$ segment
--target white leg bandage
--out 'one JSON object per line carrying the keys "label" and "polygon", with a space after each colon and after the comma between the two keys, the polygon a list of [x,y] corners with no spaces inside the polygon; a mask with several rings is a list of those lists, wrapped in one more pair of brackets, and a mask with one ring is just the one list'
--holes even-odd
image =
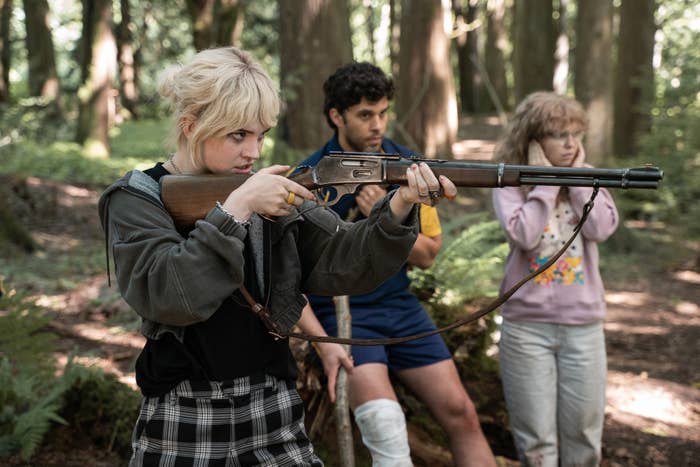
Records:
{"label": "white leg bandage", "polygon": [[409,467],[413,465],[410,456],[405,417],[401,407],[397,402],[389,399],[377,399],[366,402],[355,408],[354,413],[355,420],[362,435],[363,442],[370,452],[373,460],[373,467]]}

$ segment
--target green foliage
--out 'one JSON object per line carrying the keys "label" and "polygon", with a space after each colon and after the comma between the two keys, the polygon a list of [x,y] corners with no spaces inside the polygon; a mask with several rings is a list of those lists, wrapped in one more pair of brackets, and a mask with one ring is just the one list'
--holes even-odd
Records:
{"label": "green foliage", "polygon": [[60,413],[70,425],[72,430],[76,436],[88,438],[97,446],[108,451],[114,451],[124,458],[128,457],[131,451],[131,436],[138,414],[141,397],[139,393],[119,382],[115,375],[108,374],[97,368],[80,367],[72,381],[70,388],[64,394],[63,405]]}
{"label": "green foliage", "polygon": [[40,291],[46,294],[60,293],[74,288],[78,282],[92,275],[105,273],[105,258],[104,245],[94,242],[84,242],[80,241],[69,245],[58,254],[48,254],[43,250],[39,250],[32,254],[26,254],[18,251],[10,252],[0,247],[0,253],[3,259],[3,267],[2,272],[8,280],[12,282],[16,288],[28,292]]}
{"label": "green foliage", "polygon": [[31,368],[33,372],[52,374],[54,367],[54,361],[51,355],[56,340],[55,335],[45,331],[45,327],[52,318],[24,294],[11,289],[0,300],[0,356],[11,360],[12,365],[21,368]]}
{"label": "green foliage", "polygon": [[697,20],[700,16],[700,3],[692,0],[671,1],[659,2],[656,17],[656,21],[659,26],[658,43],[661,55],[656,73],[657,96],[663,101],[659,107],[660,112],[667,112],[676,113],[679,109],[674,106],[686,107],[692,100],[697,99],[697,92],[700,87],[700,56],[698,52],[700,45],[700,24]]}
{"label": "green foliage", "polygon": [[69,372],[65,372],[63,376],[53,381],[49,381],[46,377],[25,368],[15,368],[7,357],[1,357],[0,362],[0,405],[3,409],[0,413],[0,458],[19,452],[21,458],[28,461],[41,443],[45,434],[49,431],[52,422],[66,424],[65,420],[57,414],[61,406],[61,397],[68,387],[67,383],[71,377]]}
{"label": "green foliage", "polygon": [[279,82],[279,28],[279,15],[278,2],[274,0],[257,1],[245,3],[245,15],[244,19],[245,25],[241,34],[241,47],[250,52],[263,66],[273,80]]}
{"label": "green foliage", "polygon": [[50,318],[27,298],[11,290],[0,302],[0,383],[0,457],[5,457],[18,452],[24,461],[29,459],[41,443],[52,422],[66,423],[57,413],[61,406],[61,396],[66,389],[71,376],[67,368],[62,377],[55,378],[53,374],[55,361],[52,357],[55,341],[55,336],[43,330]]}
{"label": "green foliage", "polygon": [[167,153],[167,139],[171,122],[165,118],[161,120],[149,120],[127,121],[112,129],[110,135],[111,158],[133,162],[146,160],[149,162],[163,159]]}
{"label": "green foliage", "polygon": [[127,122],[113,129],[111,138],[112,154],[109,159],[91,158],[79,144],[70,142],[75,129],[63,120],[46,117],[46,108],[28,104],[8,108],[12,111],[0,115],[0,127],[8,130],[0,130],[0,174],[8,174],[23,177],[31,176],[73,184],[103,187],[108,185],[126,172],[135,168],[143,169],[152,166],[155,161],[164,159],[163,142],[167,133],[167,122],[158,120],[144,120],[137,122]]}
{"label": "green foliage", "polygon": [[[638,283],[643,280],[651,280],[655,277],[677,267],[687,258],[685,248],[678,244],[677,234],[666,229],[644,229],[630,228],[623,224],[617,230],[608,240],[600,244],[600,269],[606,283],[618,285]],[[638,264],[644,264],[644,268],[640,268]]]}
{"label": "green foliage", "polygon": [[432,267],[426,270],[412,270],[411,275],[415,289],[434,290],[431,302],[448,306],[460,306],[477,298],[497,296],[504,263],[508,248],[498,222],[486,220],[486,214],[470,214],[445,225],[445,231],[451,230],[453,225],[463,223],[472,225],[451,240],[447,234],[443,240],[445,245]]}
{"label": "green foliage", "polygon": [[700,196],[700,131],[700,94],[687,105],[683,106],[680,112],[658,112],[654,118],[651,131],[640,140],[640,154],[636,159],[624,161],[631,165],[640,165],[644,163],[653,163],[664,169],[664,178],[658,190],[638,190],[620,191],[615,194],[622,219],[632,219],[661,222],[680,226],[691,238],[700,236],[700,206],[697,202]]}
{"label": "green foliage", "polygon": [[119,382],[115,376],[105,374],[99,369],[74,365],[69,358],[61,376],[55,377],[56,364],[53,354],[55,350],[56,336],[44,330],[51,317],[46,314],[27,297],[11,290],[0,301],[0,459],[18,453],[23,460],[29,460],[52,427],[53,423],[68,424],[75,433],[87,437],[95,444],[109,451],[114,450],[125,458],[130,451],[130,437],[138,412],[140,395],[129,387]]}
{"label": "green foliage", "polygon": [[[499,224],[484,213],[474,213],[457,217],[443,225],[443,241],[445,245],[431,268],[411,271],[412,285],[418,296],[424,299],[424,305],[438,326],[449,324],[471,312],[497,296],[508,247]],[[458,363],[458,368],[465,378],[475,374],[495,374],[497,367],[495,360],[488,355],[496,328],[495,314],[490,314],[468,327],[443,334],[445,341]]]}
{"label": "green foliage", "polygon": [[75,132],[75,126],[72,119],[63,118],[56,112],[56,108],[51,104],[38,97],[31,97],[18,100],[14,105],[0,104],[0,148],[13,142],[27,140],[39,143],[46,143],[59,140],[70,140]]}

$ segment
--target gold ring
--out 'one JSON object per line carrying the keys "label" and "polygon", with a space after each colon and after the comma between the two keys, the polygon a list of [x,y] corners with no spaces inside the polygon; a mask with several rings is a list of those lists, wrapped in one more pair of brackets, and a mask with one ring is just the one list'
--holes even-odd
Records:
{"label": "gold ring", "polygon": [[286,199],[286,201],[289,205],[293,205],[295,200],[295,193],[290,191]]}

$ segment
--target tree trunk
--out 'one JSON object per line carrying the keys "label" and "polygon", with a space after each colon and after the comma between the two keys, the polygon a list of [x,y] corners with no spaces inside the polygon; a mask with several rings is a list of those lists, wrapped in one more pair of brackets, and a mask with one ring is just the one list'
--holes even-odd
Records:
{"label": "tree trunk", "polygon": [[374,12],[374,8],[371,0],[363,0],[363,6],[365,9],[366,18],[365,27],[367,38],[370,60],[371,63],[376,64],[377,62],[375,43],[374,36],[375,29]]}
{"label": "tree trunk", "polygon": [[620,28],[618,42],[618,56],[615,83],[614,122],[614,154],[619,155],[631,155],[636,152],[639,135],[651,127],[650,108],[653,103],[654,91],[653,55],[656,27],[654,18],[655,8],[655,0],[623,0],[620,9]]}
{"label": "tree trunk", "polygon": [[612,0],[588,0],[578,4],[578,14],[576,24],[575,71],[574,81],[576,98],[585,106],[589,119],[589,127],[586,137],[586,159],[594,165],[598,165],[611,155],[612,147],[612,80],[611,65],[612,43],[612,19],[613,9]]}
{"label": "tree trunk", "polygon": [[[335,413],[337,436],[339,451],[339,463],[341,467],[355,467],[355,461],[352,428],[350,413],[348,392],[347,373],[345,369],[341,366],[339,370],[336,386],[336,394]],[[333,299],[336,311],[337,333],[337,337],[349,338],[352,337],[351,324],[352,321],[350,312],[348,296],[335,296]],[[349,353],[351,348],[349,345],[342,345],[346,353]]]}
{"label": "tree trunk", "polygon": [[459,84],[460,108],[463,113],[475,113],[479,111],[480,105],[481,78],[478,67],[479,56],[478,41],[478,29],[476,25],[478,10],[477,5],[469,0],[453,0],[453,9],[460,35],[456,39],[459,75]]}
{"label": "tree trunk", "polygon": [[0,103],[5,103],[10,101],[10,89],[9,72],[11,64],[10,22],[12,11],[12,0],[0,0]]}
{"label": "tree trunk", "polygon": [[214,44],[217,46],[240,46],[241,36],[244,24],[244,11],[245,3],[241,0],[216,0],[214,7],[214,16],[213,20],[214,26]]}
{"label": "tree trunk", "polygon": [[32,96],[44,97],[49,101],[58,102],[59,96],[59,82],[56,68],[54,46],[51,31],[49,25],[49,7],[46,0],[23,0],[24,7],[26,30],[25,41],[27,50],[29,91]]}
{"label": "tree trunk", "polygon": [[280,26],[280,76],[282,94],[287,106],[280,125],[280,137],[289,147],[302,151],[312,151],[322,145],[332,134],[323,114],[323,83],[336,69],[353,60],[348,5],[346,0],[279,0]]}
{"label": "tree trunk", "polygon": [[97,157],[109,157],[109,140],[108,133],[114,114],[114,104],[112,98],[113,82],[116,70],[116,44],[112,29],[112,2],[108,0],[83,0],[83,27],[82,48],[83,52],[82,63],[82,84],[78,92],[79,106],[78,126],[76,140],[85,145],[88,152]]}
{"label": "tree trunk", "polygon": [[505,0],[492,0],[487,3],[487,29],[485,46],[484,50],[485,68],[494,95],[489,101],[498,100],[487,107],[489,109],[505,109],[509,108],[509,95],[506,74],[506,70],[505,51],[508,43],[508,39],[505,24]]}
{"label": "tree trunk", "polygon": [[37,246],[30,233],[23,225],[21,221],[15,213],[12,207],[12,202],[14,194],[13,189],[18,183],[11,178],[6,176],[0,176],[0,244],[7,242],[20,248],[24,251],[29,253],[35,251]]}
{"label": "tree trunk", "polygon": [[214,0],[187,0],[186,3],[189,14],[192,21],[193,31],[193,45],[197,51],[206,49],[211,46],[213,38],[213,18]]}
{"label": "tree trunk", "polygon": [[117,31],[120,86],[121,103],[133,118],[138,118],[139,84],[135,60],[134,41],[132,30],[136,28],[131,16],[129,0],[120,0],[121,8],[121,22]]}
{"label": "tree trunk", "polygon": [[434,157],[439,154],[449,154],[457,133],[457,104],[449,53],[450,45],[445,26],[445,14],[449,13],[440,0],[427,0],[419,2],[405,0],[402,5],[400,46],[399,54],[400,72],[397,89],[396,107],[397,119],[395,126],[399,140],[430,157]]}
{"label": "tree trunk", "polygon": [[393,77],[399,77],[399,63],[398,54],[400,38],[400,10],[400,0],[389,0],[390,27],[389,36],[389,53],[391,65],[391,73]]}
{"label": "tree trunk", "polygon": [[567,13],[568,0],[559,0],[559,19],[558,24],[555,57],[555,66],[553,84],[553,88],[556,93],[564,95],[568,90],[569,64],[569,53],[570,49],[569,42],[569,31]]}
{"label": "tree trunk", "polygon": [[514,48],[513,67],[516,101],[519,102],[531,92],[543,90],[553,90],[553,80],[555,40],[555,31],[552,16],[552,0],[520,0],[514,3],[515,15],[513,23],[514,31],[513,36]]}

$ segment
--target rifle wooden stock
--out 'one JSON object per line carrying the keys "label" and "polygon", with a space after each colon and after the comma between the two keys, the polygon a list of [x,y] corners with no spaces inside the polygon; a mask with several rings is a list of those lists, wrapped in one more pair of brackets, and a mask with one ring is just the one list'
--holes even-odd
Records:
{"label": "rifle wooden stock", "polygon": [[[339,195],[331,203],[339,198],[341,194],[355,191],[360,185],[373,184],[406,185],[406,168],[414,162],[421,161],[428,163],[436,175],[445,175],[458,187],[483,187],[490,188],[525,185],[594,186],[612,188],[638,188],[655,189],[663,176],[663,172],[655,167],[612,169],[530,166],[511,165],[477,161],[462,162],[425,159],[408,159],[395,155],[368,153],[332,153],[323,157],[316,167],[301,167],[289,178],[311,190],[334,187]],[[204,218],[215,205],[216,201],[224,201],[230,193],[246,181],[251,175],[168,175],[161,178],[161,199],[179,229],[193,225],[196,220]]]}

